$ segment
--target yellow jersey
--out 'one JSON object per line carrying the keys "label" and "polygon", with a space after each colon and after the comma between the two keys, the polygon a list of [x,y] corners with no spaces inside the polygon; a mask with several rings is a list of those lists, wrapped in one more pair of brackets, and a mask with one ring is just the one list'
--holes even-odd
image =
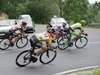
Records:
{"label": "yellow jersey", "polygon": [[52,37],[48,32],[45,32],[41,33],[36,33],[34,34],[39,41],[41,42],[46,41],[50,44],[52,44]]}

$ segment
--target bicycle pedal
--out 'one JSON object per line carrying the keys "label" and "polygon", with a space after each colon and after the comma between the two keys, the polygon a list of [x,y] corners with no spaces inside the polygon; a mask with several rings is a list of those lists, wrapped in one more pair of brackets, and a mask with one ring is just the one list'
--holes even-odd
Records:
{"label": "bicycle pedal", "polygon": [[71,43],[70,42],[69,47],[72,47],[73,45],[73,43]]}
{"label": "bicycle pedal", "polygon": [[13,47],[14,45],[14,43],[10,43],[9,46]]}
{"label": "bicycle pedal", "polygon": [[31,59],[31,60],[34,64],[38,59],[38,58],[32,56]]}
{"label": "bicycle pedal", "polygon": [[13,44],[9,46],[13,47],[15,45]]}

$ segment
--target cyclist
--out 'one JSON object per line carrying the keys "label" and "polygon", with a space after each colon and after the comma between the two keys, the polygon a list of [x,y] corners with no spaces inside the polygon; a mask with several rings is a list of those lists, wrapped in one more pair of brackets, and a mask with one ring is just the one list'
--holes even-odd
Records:
{"label": "cyclist", "polygon": [[[10,46],[14,46],[14,44],[19,38],[20,40],[20,37],[24,35],[24,30],[26,29],[24,29],[27,24],[25,21],[22,21],[22,24],[18,25],[14,25],[9,31],[12,35],[16,35],[17,36],[13,38],[10,42]],[[16,34],[17,31],[18,34]]]}
{"label": "cyclist", "polygon": [[[52,28],[49,28],[46,32],[43,32],[43,33],[35,33],[35,34],[33,34],[33,36],[30,38],[30,44],[33,52],[33,51],[34,55],[38,55],[47,50],[47,49],[51,49],[52,48],[52,44],[55,36],[54,36],[54,32],[56,31],[53,29]],[[37,48],[42,48],[36,52],[34,52],[34,49],[37,47]],[[45,43],[48,43],[48,46]],[[44,43],[44,42],[46,42]]]}
{"label": "cyclist", "polygon": [[64,32],[63,32],[66,27],[68,28],[69,27],[68,23],[63,22],[61,26],[56,25],[54,26],[53,26],[49,23],[48,23],[50,27],[49,27],[46,29],[53,28],[55,30],[54,35],[56,35],[55,39],[56,39],[64,35]]}
{"label": "cyclist", "polygon": [[66,28],[69,28],[69,25],[67,23],[63,22],[62,25],[64,31]]}
{"label": "cyclist", "polygon": [[[72,25],[66,30],[65,31],[65,32],[69,32],[73,35],[75,36],[71,41],[70,39],[70,44],[72,44],[73,40],[75,40],[79,38],[81,34],[83,34],[87,36],[87,33],[84,32],[83,27],[85,24],[86,26],[86,21],[85,20],[81,20],[80,23],[76,23]],[[78,29],[80,30],[80,33],[75,32],[74,30],[75,30]]]}

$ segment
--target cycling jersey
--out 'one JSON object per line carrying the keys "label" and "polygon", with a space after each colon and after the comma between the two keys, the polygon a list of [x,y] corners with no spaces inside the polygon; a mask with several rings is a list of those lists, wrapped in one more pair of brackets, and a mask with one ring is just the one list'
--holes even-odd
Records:
{"label": "cycling jersey", "polygon": [[14,30],[16,32],[17,31],[23,34],[24,33],[24,29],[23,25],[15,25],[9,30]]}
{"label": "cycling jersey", "polygon": [[52,45],[52,37],[48,32],[45,32],[41,33],[36,33],[33,35],[37,37],[35,38],[37,38],[39,42],[46,41],[48,41],[50,45],[51,43]]}
{"label": "cycling jersey", "polygon": [[22,24],[18,25],[15,25],[15,28],[16,30],[19,29],[23,32],[24,32],[24,28]]}
{"label": "cycling jersey", "polygon": [[62,29],[63,31],[63,27],[62,26],[58,26],[56,25],[52,27],[55,31],[54,34],[57,35],[59,34]]}
{"label": "cycling jersey", "polygon": [[81,29],[82,31],[82,27],[81,23],[76,23],[70,26],[73,30],[77,29]]}
{"label": "cycling jersey", "polygon": [[58,31],[61,30],[63,30],[63,27],[61,26],[56,26],[58,25],[52,27],[52,28]]}
{"label": "cycling jersey", "polygon": [[75,36],[76,36],[80,33],[78,33],[74,31],[75,29],[79,29],[82,30],[82,26],[81,23],[76,23],[70,26],[70,27],[72,30],[70,30],[70,33]]}

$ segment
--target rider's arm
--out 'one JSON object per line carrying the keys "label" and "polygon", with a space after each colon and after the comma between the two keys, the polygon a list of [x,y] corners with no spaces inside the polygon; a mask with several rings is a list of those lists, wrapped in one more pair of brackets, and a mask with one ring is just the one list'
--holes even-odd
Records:
{"label": "rider's arm", "polygon": [[88,34],[84,32],[83,28],[81,26],[80,30],[80,34],[82,34],[87,36]]}
{"label": "rider's arm", "polygon": [[83,31],[85,30],[81,30],[81,34],[88,36],[88,34]]}
{"label": "rider's arm", "polygon": [[51,48],[52,48],[52,42],[53,38],[51,36],[49,39],[48,47]]}
{"label": "rider's arm", "polygon": [[24,35],[25,34],[23,29],[21,32],[21,35]]}
{"label": "rider's arm", "polygon": [[24,32],[24,28],[22,27],[17,29],[19,30],[21,35],[23,36],[25,33]]}

